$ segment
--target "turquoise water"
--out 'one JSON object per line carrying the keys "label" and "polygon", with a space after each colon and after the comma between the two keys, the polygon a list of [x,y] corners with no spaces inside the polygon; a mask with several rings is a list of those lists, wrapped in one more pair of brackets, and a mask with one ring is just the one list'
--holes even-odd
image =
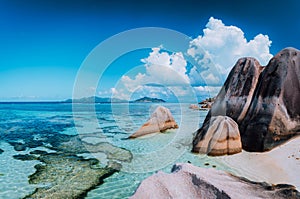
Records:
{"label": "turquoise water", "polygon": [[[125,139],[131,134],[135,132],[149,117],[151,113],[158,105],[154,104],[97,104],[95,108],[85,104],[77,104],[72,112],[72,104],[46,103],[23,103],[17,104],[9,103],[0,105],[0,148],[4,151],[0,156],[0,198],[22,198],[31,193],[38,187],[48,186],[48,183],[33,184],[28,182],[28,176],[32,175],[36,170],[34,166],[42,163],[38,160],[20,160],[13,157],[17,155],[34,154],[36,150],[60,154],[70,154],[87,159],[95,158],[100,161],[99,165],[104,167],[113,162],[122,165],[121,170],[104,179],[104,183],[94,188],[87,193],[86,198],[126,198],[132,195],[141,181],[158,170],[169,172],[176,162],[189,162],[202,167],[216,167],[221,169],[230,170],[211,158],[190,153],[193,134],[199,127],[205,118],[207,112],[188,109],[189,104],[162,104],[169,108],[180,128],[135,139]],[[102,146],[101,150],[95,150],[95,146]],[[209,165],[205,166],[208,161]],[[68,166],[66,161],[65,166]]]}

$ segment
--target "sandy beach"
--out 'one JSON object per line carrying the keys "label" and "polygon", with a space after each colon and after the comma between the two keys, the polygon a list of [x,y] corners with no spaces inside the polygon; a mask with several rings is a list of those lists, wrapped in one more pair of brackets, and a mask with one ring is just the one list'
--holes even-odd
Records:
{"label": "sandy beach", "polygon": [[257,153],[242,151],[242,153],[237,154],[229,156],[216,157],[220,163],[232,168],[232,173],[236,175],[248,178],[250,180],[260,182],[264,181],[273,184],[291,184],[295,186],[299,192],[300,189],[300,135],[284,144],[270,151],[262,153]]}

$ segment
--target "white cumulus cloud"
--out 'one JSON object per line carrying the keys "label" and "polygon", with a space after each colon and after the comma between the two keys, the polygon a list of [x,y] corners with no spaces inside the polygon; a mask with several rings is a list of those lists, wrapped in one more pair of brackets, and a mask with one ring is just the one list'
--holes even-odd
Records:
{"label": "white cumulus cloud", "polygon": [[218,75],[227,77],[228,74],[238,59],[242,57],[255,57],[262,65],[266,65],[272,56],[269,50],[271,43],[268,36],[266,35],[259,34],[249,41],[245,38],[244,33],[241,29],[235,26],[226,26],[221,20],[211,17],[204,30],[203,31],[203,35],[200,35],[190,42],[190,47],[186,52],[195,59],[198,64],[189,74],[190,78],[194,81],[191,81],[192,84],[197,84],[198,77],[205,70],[210,70],[210,77],[207,73],[204,77],[207,77],[208,83],[212,80],[217,80]]}
{"label": "white cumulus cloud", "polygon": [[139,73],[134,77],[130,77],[126,75],[122,76],[121,81],[125,86],[128,90],[132,92],[140,88],[140,86],[150,84],[155,84],[165,86],[172,86],[188,84],[189,82],[189,78],[186,73],[187,71],[186,67],[187,63],[183,56],[183,53],[179,52],[170,54],[167,52],[159,52],[162,50],[159,48],[153,48],[152,51],[147,58],[140,60],[143,62],[146,69],[146,74]]}
{"label": "white cumulus cloud", "polygon": [[[189,82],[189,78],[186,73],[187,71],[186,69],[187,63],[184,57],[182,52],[178,52],[170,54],[167,52],[160,52],[162,48],[152,48],[152,51],[147,58],[140,60],[145,64],[148,77],[155,77],[155,79],[166,85],[173,84],[171,85],[177,84],[183,82],[181,81]],[[168,75],[168,70],[170,69],[174,70],[180,78],[181,79],[174,79],[173,75]]]}

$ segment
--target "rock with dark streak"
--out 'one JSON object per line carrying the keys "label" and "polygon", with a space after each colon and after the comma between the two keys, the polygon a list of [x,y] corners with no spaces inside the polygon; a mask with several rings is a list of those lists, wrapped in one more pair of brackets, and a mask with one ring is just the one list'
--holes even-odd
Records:
{"label": "rock with dark streak", "polygon": [[253,58],[242,58],[238,60],[236,64],[233,68],[224,84],[223,88],[217,97],[211,111],[212,116],[216,116],[220,114],[222,115],[226,115],[238,122],[242,120],[245,116],[248,109],[250,105],[253,94],[259,78],[259,76],[263,68],[258,61]]}
{"label": "rock with dark streak", "polygon": [[214,169],[207,169],[194,166],[186,163],[186,164],[175,164],[170,174],[159,172],[149,177],[142,182],[131,199],[137,199],[141,198],[146,199],[154,198],[158,199],[171,198],[177,199],[186,198],[214,199],[219,198],[227,199],[254,198],[263,198],[282,199],[286,198],[295,199],[300,199],[300,194],[294,186],[282,184],[280,185],[272,185],[265,183],[259,183],[250,181],[244,178],[237,177],[225,172]]}
{"label": "rock with dark streak", "polygon": [[244,120],[240,122],[240,128],[242,135],[243,148],[249,151],[265,151],[271,149],[296,135],[300,135],[300,51],[292,48],[287,48],[278,53],[269,63],[261,74],[250,106]]}
{"label": "rock with dark streak", "polygon": [[227,116],[218,116],[214,117],[211,117],[211,121],[210,121],[209,125],[205,125],[198,131],[201,131],[195,139],[194,141],[193,150],[195,152],[206,154],[214,156],[227,155],[238,153],[242,151],[242,145],[239,131],[237,123],[234,120]]}

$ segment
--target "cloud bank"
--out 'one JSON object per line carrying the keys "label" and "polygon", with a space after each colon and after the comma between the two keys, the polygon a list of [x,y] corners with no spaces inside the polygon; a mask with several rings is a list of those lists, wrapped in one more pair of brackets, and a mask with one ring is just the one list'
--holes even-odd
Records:
{"label": "cloud bank", "polygon": [[[186,86],[190,84],[197,96],[208,92],[212,95],[216,95],[224,82],[228,74],[238,59],[242,57],[255,57],[262,65],[266,65],[272,56],[269,49],[271,45],[268,35],[259,34],[249,41],[245,37],[244,32],[239,28],[235,26],[227,26],[221,20],[211,17],[201,35],[191,41],[188,49],[184,52],[175,52],[171,53],[163,50],[162,47],[153,48],[148,57],[141,60],[144,64],[146,71],[145,73],[139,73],[131,77],[124,75],[119,83],[123,84],[122,92],[113,88],[113,93],[118,97],[125,98],[129,98],[132,93],[138,91],[145,95],[159,97],[160,92],[164,97],[173,93],[177,95],[187,95]],[[187,56],[193,60],[192,64],[187,62]],[[166,87],[173,92],[165,92]],[[126,95],[124,92],[128,92]]]}
{"label": "cloud bank", "polygon": [[[262,65],[266,65],[272,56],[269,49],[272,44],[267,35],[259,34],[249,41],[245,38],[244,33],[241,29],[235,26],[226,26],[221,20],[211,17],[206,25],[206,27],[203,31],[203,35],[200,35],[190,42],[190,47],[187,51],[188,55],[194,58],[197,64],[191,71],[189,75],[192,80],[191,84],[197,84],[197,76],[201,75],[201,72],[213,67],[221,76],[227,76],[230,71],[238,59],[242,57],[255,57]],[[208,75],[212,74],[214,76],[210,76],[209,81],[212,80],[211,83],[224,83],[222,82],[217,82],[218,78],[212,70]]]}

